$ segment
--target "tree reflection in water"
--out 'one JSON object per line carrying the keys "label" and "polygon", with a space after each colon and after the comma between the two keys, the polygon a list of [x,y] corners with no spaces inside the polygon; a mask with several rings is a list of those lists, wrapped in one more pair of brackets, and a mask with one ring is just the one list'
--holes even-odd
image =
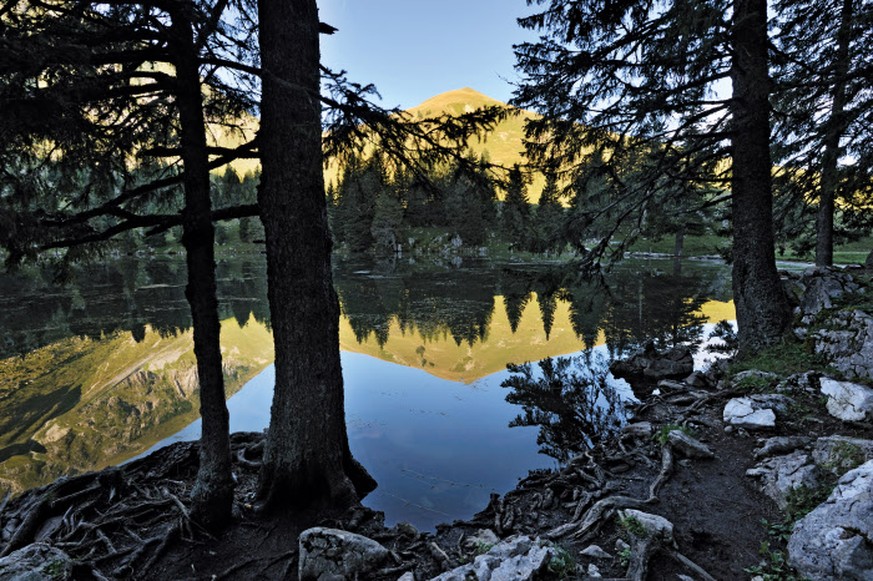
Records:
{"label": "tree reflection in water", "polygon": [[588,351],[584,356],[547,358],[537,362],[538,372],[528,363],[508,366],[511,376],[500,385],[512,391],[505,397],[508,402],[522,406],[523,412],[510,422],[509,427],[526,426],[539,426],[537,441],[541,453],[548,455],[563,463],[575,455],[592,447],[596,442],[618,430],[626,420],[621,397],[616,388],[615,380],[611,380],[605,361]]}

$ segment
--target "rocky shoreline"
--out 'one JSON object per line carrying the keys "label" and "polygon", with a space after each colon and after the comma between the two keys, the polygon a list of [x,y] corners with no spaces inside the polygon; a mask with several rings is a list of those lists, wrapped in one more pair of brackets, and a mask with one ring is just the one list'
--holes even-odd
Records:
{"label": "rocky shoreline", "polygon": [[796,305],[796,342],[742,366],[724,360],[703,373],[690,373],[687,353],[644,351],[635,361],[623,362],[616,371],[648,380],[656,387],[633,411],[633,419],[615,436],[568,461],[560,471],[532,473],[504,496],[494,495],[488,507],[468,521],[445,524],[426,534],[405,523],[386,529],[378,512],[359,507],[339,515],[297,515],[294,522],[266,521],[252,514],[249,504],[257,474],[260,434],[234,434],[235,471],[238,475],[236,524],[218,538],[208,537],[189,520],[184,500],[194,475],[196,444],[179,444],[128,465],[57,482],[4,502],[0,509],[0,579],[26,571],[36,579],[170,578],[175,579],[372,579],[376,580],[619,579],[873,579],[873,324],[869,269],[843,269],[784,274],[785,286]]}

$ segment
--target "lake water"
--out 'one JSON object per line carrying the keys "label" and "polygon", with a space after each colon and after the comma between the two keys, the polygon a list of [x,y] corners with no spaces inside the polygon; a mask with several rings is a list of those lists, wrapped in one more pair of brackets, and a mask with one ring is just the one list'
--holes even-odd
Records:
{"label": "lake water", "polygon": [[[334,275],[342,306],[341,337],[348,429],[352,451],[380,484],[364,503],[385,512],[389,524],[403,519],[425,529],[483,509],[491,492],[504,493],[531,469],[554,467],[621,419],[607,413],[619,398],[634,398],[628,386],[601,371],[610,359],[625,355],[650,338],[662,344],[702,341],[711,322],[733,318],[729,272],[722,264],[697,261],[628,262],[602,278],[583,278],[571,268],[467,263],[461,266],[339,264]],[[184,261],[164,259],[124,259],[77,270],[67,287],[54,286],[51,272],[35,271],[0,279],[0,488],[17,492],[71,474],[119,463],[174,441],[197,439],[199,432],[190,319],[184,297]],[[218,270],[222,317],[222,343],[233,431],[263,430],[267,425],[273,381],[272,351],[263,260],[259,256],[220,261]],[[506,365],[560,356],[574,357],[564,375],[575,376],[558,395],[536,384],[539,370],[534,365],[531,382],[501,387],[512,376]]]}

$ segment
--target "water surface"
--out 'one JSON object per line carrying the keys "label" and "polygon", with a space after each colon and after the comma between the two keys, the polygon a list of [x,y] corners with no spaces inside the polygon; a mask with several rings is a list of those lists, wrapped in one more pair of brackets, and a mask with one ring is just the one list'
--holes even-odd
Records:
{"label": "water surface", "polygon": [[[605,278],[583,278],[570,268],[527,267],[476,263],[459,268],[412,265],[340,265],[334,276],[342,304],[341,341],[349,435],[353,452],[380,483],[365,503],[386,512],[387,521],[408,520],[423,528],[455,518],[466,518],[486,505],[490,492],[504,493],[531,469],[551,467],[566,458],[567,449],[590,437],[563,437],[569,407],[606,409],[610,402],[600,394],[588,398],[587,387],[542,397],[533,387],[513,404],[506,402],[506,365],[565,355],[578,356],[577,371],[583,375],[651,339],[664,344],[702,340],[707,323],[732,316],[727,269],[714,263],[630,262]],[[184,298],[184,261],[161,259],[124,259],[79,270],[71,284],[60,288],[51,284],[51,273],[39,271],[0,278],[0,486],[16,492],[70,474],[118,463],[169,442],[199,436],[190,318]],[[222,319],[222,344],[233,430],[262,430],[267,425],[273,384],[272,349],[262,258],[241,258],[220,262],[218,272]],[[633,397],[625,384],[604,379],[622,397]],[[568,430],[595,432],[591,424]]]}

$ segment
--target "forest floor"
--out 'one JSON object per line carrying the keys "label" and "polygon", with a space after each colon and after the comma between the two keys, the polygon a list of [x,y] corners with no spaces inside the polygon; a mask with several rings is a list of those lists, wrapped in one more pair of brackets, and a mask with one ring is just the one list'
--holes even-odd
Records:
{"label": "forest floor", "polygon": [[[130,464],[62,481],[10,501],[2,512],[4,528],[14,532],[10,546],[21,546],[41,537],[79,561],[73,579],[295,579],[297,575],[297,537],[312,525],[334,527],[365,535],[391,550],[393,561],[360,579],[395,580],[409,570],[422,580],[472,560],[491,546],[481,532],[488,529],[501,539],[520,533],[552,541],[563,557],[552,565],[552,578],[587,579],[593,564],[604,578],[625,578],[636,557],[625,543],[633,543],[633,527],[617,516],[620,508],[634,508],[663,517],[673,523],[675,543],[647,548],[647,579],[679,579],[682,573],[692,579],[748,579],[764,558],[763,572],[782,568],[785,516],[745,473],[755,464],[753,453],[761,436],[836,434],[873,439],[873,428],[840,423],[829,416],[820,397],[798,393],[798,403],[774,431],[754,434],[724,426],[721,414],[728,399],[748,392],[711,380],[702,388],[676,382],[661,394],[642,398],[628,427],[615,437],[572,460],[560,471],[530,473],[514,490],[493,501],[471,520],[438,526],[436,533],[422,533],[405,524],[386,529],[381,514],[359,506],[340,514],[305,513],[268,517],[255,515],[251,508],[257,476],[257,459],[250,456],[264,434],[234,434],[233,443],[237,481],[234,522],[222,533],[211,537],[190,521],[184,502],[196,472],[197,444],[179,443]],[[678,426],[715,452],[712,459],[687,459],[667,441],[667,434]],[[585,556],[582,551],[596,544],[610,556]],[[761,546],[770,543],[762,556]]]}

